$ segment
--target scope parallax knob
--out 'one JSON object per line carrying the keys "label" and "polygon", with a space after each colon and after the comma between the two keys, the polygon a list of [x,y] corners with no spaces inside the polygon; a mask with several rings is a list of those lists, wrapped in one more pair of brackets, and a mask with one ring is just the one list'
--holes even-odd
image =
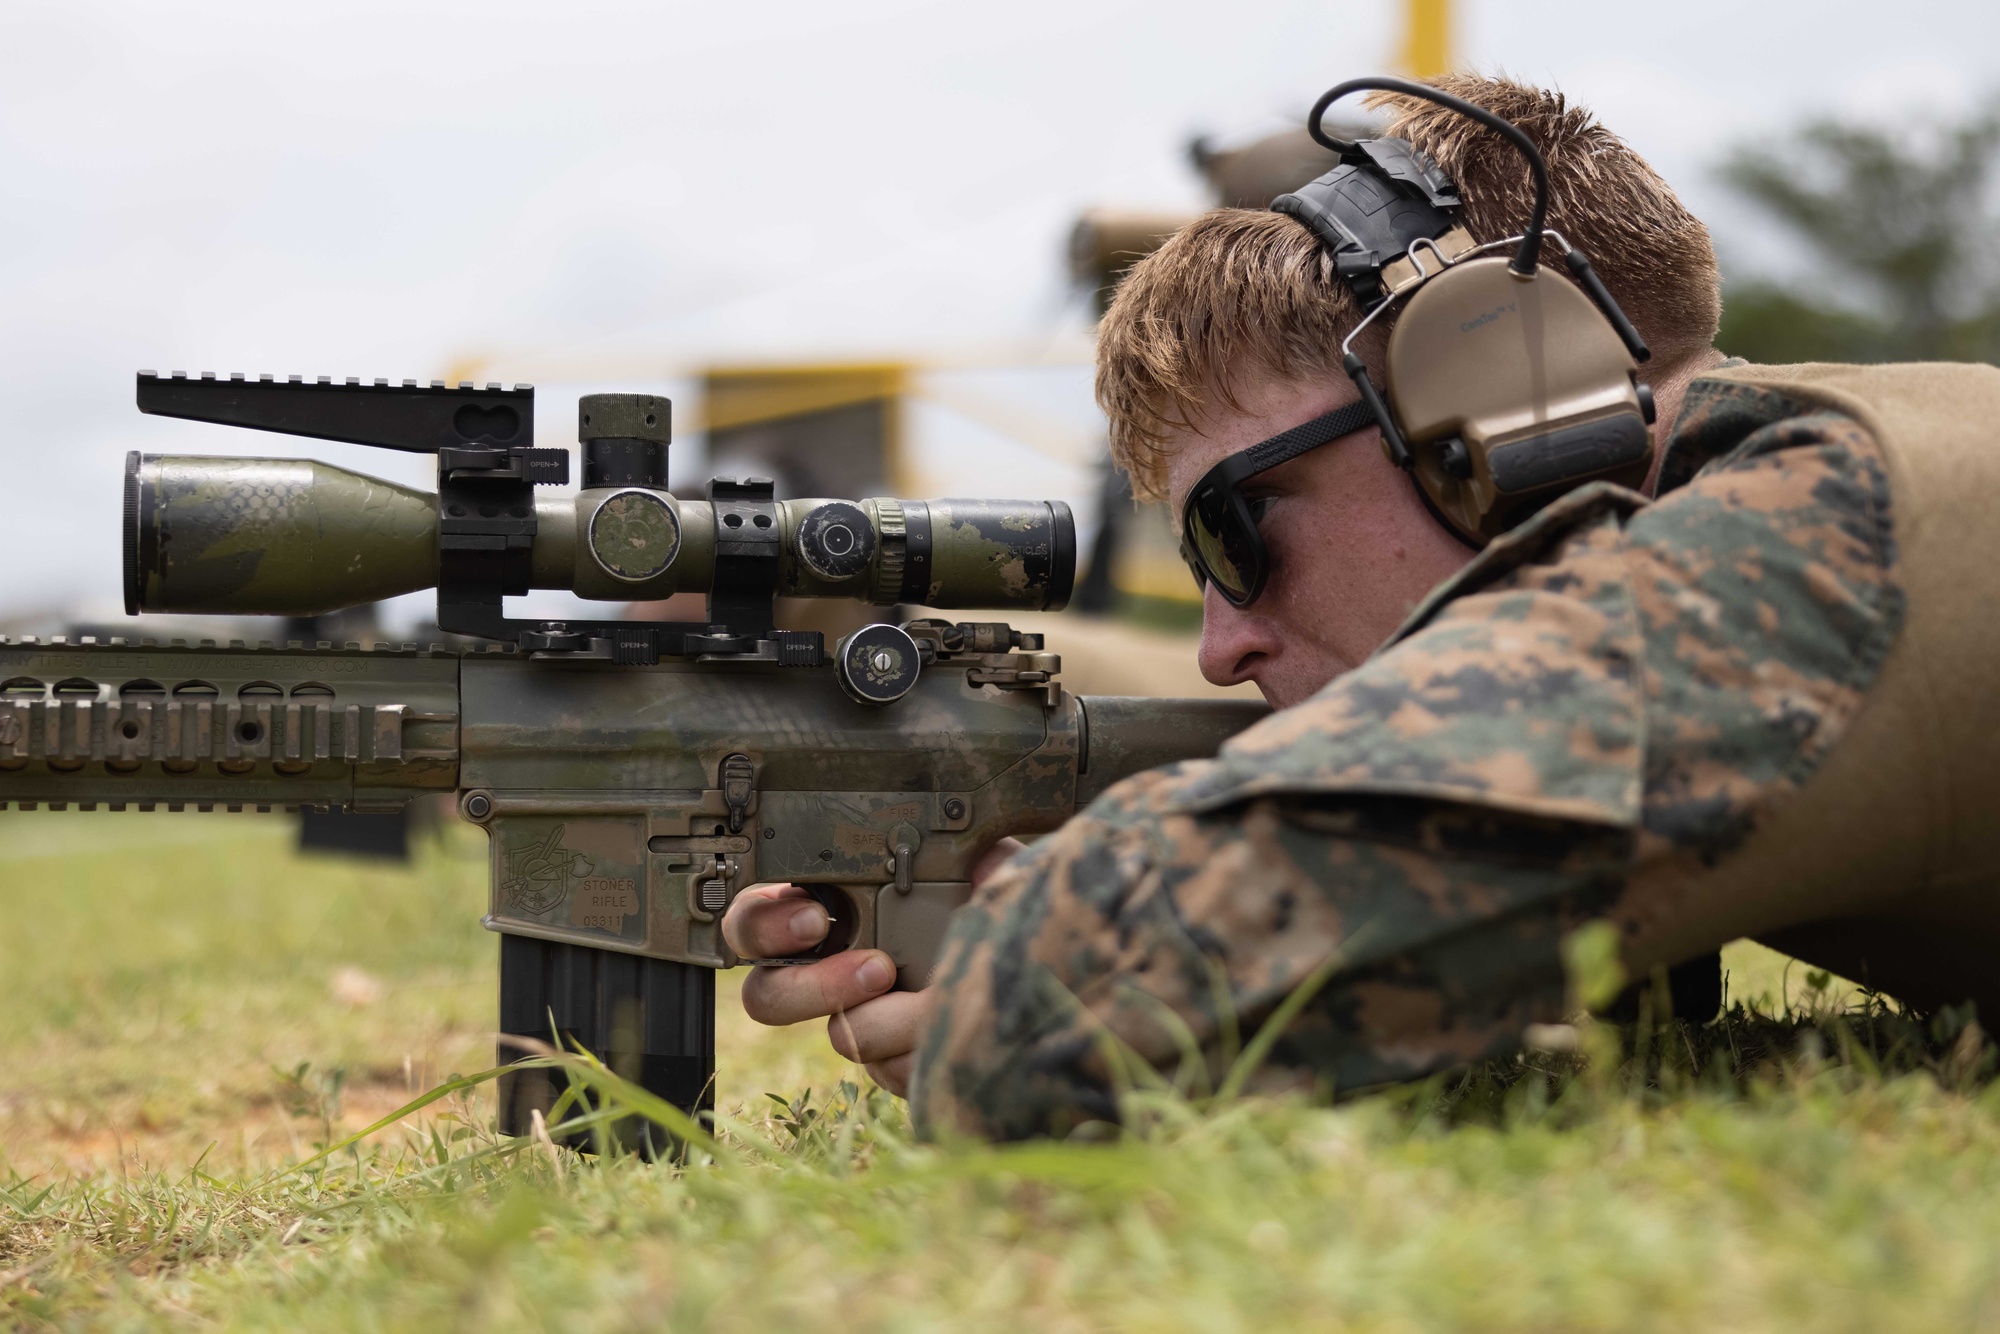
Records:
{"label": "scope parallax knob", "polygon": [[798,555],[810,569],[828,579],[845,579],[865,571],[874,557],[876,544],[874,528],[860,506],[844,501],[831,501],[811,509],[799,526]]}
{"label": "scope parallax knob", "polygon": [[859,703],[878,706],[892,703],[909,693],[918,680],[921,664],[920,652],[914,639],[898,626],[875,623],[855,631],[842,642],[835,656],[835,674],[845,694]]}

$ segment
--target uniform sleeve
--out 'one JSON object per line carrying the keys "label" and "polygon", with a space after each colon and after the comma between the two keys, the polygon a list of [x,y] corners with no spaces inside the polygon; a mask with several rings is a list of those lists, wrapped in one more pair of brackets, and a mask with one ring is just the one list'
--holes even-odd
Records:
{"label": "uniform sleeve", "polygon": [[1145,775],[1002,870],[954,920],[912,1089],[912,1111],[923,1133],[1005,1139],[1067,1132],[1087,1120],[1116,1121],[1120,1093],[1158,1079],[1196,1093],[1219,1086],[1247,1042],[1284,999],[1310,980],[1319,986],[1252,1086],[1308,1084],[1344,1091],[1422,1075],[1509,1049],[1525,1025],[1559,1016],[1564,998],[1560,938],[1603,906],[1617,886],[1624,841],[1608,830],[1396,798],[1260,800],[1200,815],[1158,809],[1188,772]]}
{"label": "uniform sleeve", "polygon": [[1809,778],[1847,730],[1903,629],[1905,608],[1888,470],[1879,442],[1859,423],[1841,414],[1820,412],[1753,386],[1710,381],[1693,393],[1675,442],[1711,459],[1687,486],[1632,519],[1625,532],[1626,564],[1643,641],[1646,752],[1641,857],[1685,859],[1690,868],[1724,857]]}

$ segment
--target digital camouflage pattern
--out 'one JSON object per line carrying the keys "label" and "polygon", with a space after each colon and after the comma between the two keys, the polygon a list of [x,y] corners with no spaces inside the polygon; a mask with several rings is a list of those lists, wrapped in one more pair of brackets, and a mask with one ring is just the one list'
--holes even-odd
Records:
{"label": "digital camouflage pattern", "polygon": [[922,1130],[1012,1139],[1117,1118],[1117,1090],[1137,1060],[1188,1085],[1215,1087],[1251,1033],[1301,984],[1318,984],[1256,1078],[1261,1087],[1306,1083],[1341,1092],[1422,1075],[1511,1049],[1526,1025],[1564,1014],[1563,936],[1588,919],[1633,910],[1619,900],[1634,869],[1653,858],[1719,858],[1813,770],[1860,703],[1902,621],[1887,476],[1876,442],[1854,422],[1765,390],[1709,379],[1693,386],[1664,466],[1660,501],[1601,483],[1577,490],[1491,546],[1431,596],[1371,661],[1229,743],[1218,756],[1128,779],[991,879],[956,917],[938,972],[911,1093]]}

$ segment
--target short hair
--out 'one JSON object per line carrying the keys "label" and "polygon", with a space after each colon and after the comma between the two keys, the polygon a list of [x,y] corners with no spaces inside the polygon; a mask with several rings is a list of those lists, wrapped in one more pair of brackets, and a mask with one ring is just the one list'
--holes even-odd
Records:
{"label": "short hair", "polygon": [[[1241,409],[1237,392],[1248,374],[1296,380],[1319,374],[1341,375],[1339,344],[1361,318],[1361,307],[1312,232],[1288,216],[1260,210],[1217,209],[1189,224],[1129,271],[1099,327],[1096,394],[1110,421],[1111,451],[1142,499],[1164,497],[1168,438],[1195,427],[1216,407]],[[1720,316],[1719,276],[1708,232],[1642,158],[1564,94],[1499,78],[1455,73],[1431,83],[1519,125],[1546,159],[1550,181],[1548,224],[1582,249],[1663,365],[1710,347]],[[1504,239],[1524,229],[1534,190],[1520,154],[1494,131],[1437,105],[1398,94],[1376,94],[1369,103],[1392,111],[1385,133],[1406,139],[1434,160],[1457,186],[1463,203],[1461,218],[1476,242]],[[1386,331],[1394,310],[1375,322]],[[1371,354],[1381,346],[1370,326]]]}

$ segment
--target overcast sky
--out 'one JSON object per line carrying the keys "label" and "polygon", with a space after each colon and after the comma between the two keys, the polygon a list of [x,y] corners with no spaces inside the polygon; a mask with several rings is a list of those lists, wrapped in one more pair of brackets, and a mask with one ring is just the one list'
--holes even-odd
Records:
{"label": "overcast sky", "polygon": [[[976,365],[1087,356],[1081,312],[1063,286],[1060,243],[1076,210],[1091,203],[1184,206],[1200,202],[1182,147],[1196,130],[1235,140],[1278,126],[1336,79],[1390,68],[1402,6],[1394,0],[956,4],[771,0],[748,4],[132,3],[0,0],[0,612],[116,599],[118,474],[124,451],[286,452],[286,441],[140,417],[130,405],[135,368],[433,377],[464,366],[508,380],[656,382],[710,361],[889,354]],[[2000,87],[2000,7],[1989,0],[1584,3],[1459,0],[1458,53],[1468,63],[1560,85],[1643,151],[1715,227],[1730,263],[1783,261],[1715,187],[1711,166],[1728,144],[1826,112],[1886,117],[1963,112]],[[393,474],[405,462],[315,445],[316,455]]]}

